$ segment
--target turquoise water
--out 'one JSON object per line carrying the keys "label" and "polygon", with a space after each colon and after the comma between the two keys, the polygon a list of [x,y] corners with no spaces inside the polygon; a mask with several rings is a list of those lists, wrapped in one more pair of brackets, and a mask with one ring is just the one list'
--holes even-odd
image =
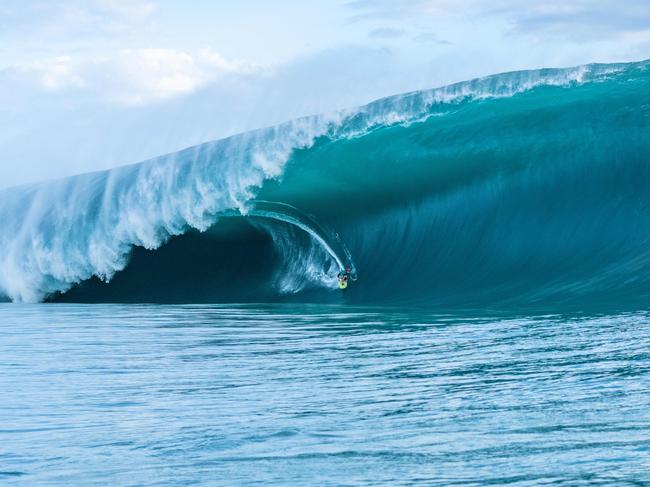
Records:
{"label": "turquoise water", "polygon": [[[645,309],[650,294],[650,62],[504,73],[437,89],[393,96],[342,113],[311,117],[211,142],[130,166],[0,191],[0,299],[22,302],[57,301],[88,302],[223,303],[234,302],[314,302],[351,305],[410,304],[441,307],[555,310],[559,307],[586,310]],[[343,296],[337,289],[336,273],[352,261],[359,279]]]}
{"label": "turquoise water", "polygon": [[645,312],[593,315],[503,315],[488,311],[443,313],[412,309],[326,305],[91,305],[69,304],[13,305],[0,305],[0,482],[9,485],[468,485],[646,485],[650,480],[650,316]]}
{"label": "turquoise water", "polygon": [[[0,302],[0,331],[0,481],[24,485],[490,485],[650,485],[650,215],[650,61],[505,73],[436,89],[398,95],[340,113],[309,117],[211,142],[128,166],[0,191]],[[344,292],[338,290],[336,275],[346,265],[357,278]]]}

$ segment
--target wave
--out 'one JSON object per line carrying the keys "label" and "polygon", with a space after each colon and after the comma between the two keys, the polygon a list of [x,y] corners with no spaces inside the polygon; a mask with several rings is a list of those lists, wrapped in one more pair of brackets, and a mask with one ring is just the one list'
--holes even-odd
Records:
{"label": "wave", "polygon": [[[134,165],[0,191],[0,294],[16,302],[32,302],[47,299],[93,301],[267,301],[288,299],[385,303],[409,302],[453,306],[572,302],[643,301],[650,292],[648,271],[650,135],[650,62],[504,73],[441,88],[390,97],[353,110],[310,117],[208,143]],[[352,264],[360,277],[344,294],[336,289],[336,272]]]}

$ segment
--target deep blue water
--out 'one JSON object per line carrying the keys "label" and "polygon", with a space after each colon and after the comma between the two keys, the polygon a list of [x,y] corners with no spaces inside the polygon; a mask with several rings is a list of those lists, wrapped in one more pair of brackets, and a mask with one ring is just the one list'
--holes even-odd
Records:
{"label": "deep blue water", "polygon": [[408,485],[650,485],[650,318],[648,314],[507,316],[489,312],[444,314],[422,310],[322,305],[172,306],[146,305],[0,305],[0,482],[10,485]]}

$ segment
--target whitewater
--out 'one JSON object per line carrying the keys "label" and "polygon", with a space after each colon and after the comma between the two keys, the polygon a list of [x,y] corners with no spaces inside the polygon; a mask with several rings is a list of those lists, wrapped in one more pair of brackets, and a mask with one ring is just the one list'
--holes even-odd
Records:
{"label": "whitewater", "polygon": [[[0,191],[0,297],[16,302],[52,300],[88,301],[211,302],[279,301],[432,303],[443,306],[526,305],[642,302],[650,293],[650,197],[646,189],[650,170],[650,62],[622,64],[594,64],[565,69],[545,69],[499,74],[435,89],[392,96],[355,109],[304,118],[210,142],[128,166]],[[360,279],[343,295],[336,288],[336,272],[352,264]],[[272,205],[264,214],[260,201]]]}

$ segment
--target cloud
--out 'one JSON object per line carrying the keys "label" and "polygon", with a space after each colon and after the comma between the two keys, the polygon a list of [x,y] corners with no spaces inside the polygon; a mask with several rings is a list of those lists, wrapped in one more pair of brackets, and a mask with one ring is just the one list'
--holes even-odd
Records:
{"label": "cloud", "polygon": [[351,13],[349,17],[350,21],[365,21],[381,19],[398,19],[423,22],[438,20],[442,17],[457,18],[474,21],[479,20],[498,20],[510,27],[505,33],[537,37],[549,37],[571,39],[599,39],[626,36],[632,33],[647,31],[650,25],[650,9],[647,0],[573,0],[569,3],[565,0],[532,0],[524,2],[520,0],[493,0],[489,2],[481,0],[355,0],[345,4]]}
{"label": "cloud", "polygon": [[414,0],[410,2],[399,0],[392,1],[388,0],[353,0],[346,3],[345,5],[352,13],[349,18],[352,21],[358,21],[389,18],[390,19],[408,17],[419,11],[425,6],[426,2],[421,0]]}
{"label": "cloud", "polygon": [[371,30],[368,35],[370,38],[379,39],[394,39],[404,37],[406,33],[404,29],[386,28],[376,28],[378,29]]}
{"label": "cloud", "polygon": [[511,12],[507,10],[512,6],[508,2],[504,2],[500,10],[510,21],[514,31],[519,34],[542,35],[562,38],[583,39],[602,39],[606,37],[616,37],[647,30],[650,25],[650,10],[647,0],[629,0],[625,2],[606,0],[593,0],[587,1],[579,0],[569,3],[562,1],[555,0],[544,3],[534,4],[526,9],[516,9]]}
{"label": "cloud", "polygon": [[60,39],[68,40],[75,37],[88,37],[124,35],[139,29],[146,29],[150,27],[158,8],[157,4],[149,0],[59,0],[55,1],[33,0],[20,1],[20,7],[5,7],[0,10],[0,37],[12,39],[19,38],[29,40],[35,36],[39,38]]}
{"label": "cloud", "polygon": [[114,52],[101,58],[83,59],[64,56],[17,64],[5,70],[15,79],[22,80],[46,92],[91,93],[99,99],[110,100],[124,105],[145,104],[193,92],[203,86],[225,75],[232,74],[246,74],[261,70],[259,66],[227,59],[218,53],[209,49],[202,49],[195,53],[170,49],[150,49],[125,49]]}
{"label": "cloud", "polygon": [[94,0],[82,2],[73,0],[68,0],[59,5],[58,10],[54,10],[54,18],[50,17],[51,23],[59,23],[69,28],[77,29],[80,31],[95,30],[113,32],[119,32],[134,25],[149,21],[157,10],[157,6],[153,2],[140,0]]}
{"label": "cloud", "polygon": [[436,34],[432,32],[422,32],[413,36],[413,40],[419,43],[425,44],[446,45],[451,45],[453,44],[449,41],[441,38]]}
{"label": "cloud", "polygon": [[79,88],[83,88],[87,85],[85,81],[78,71],[78,65],[68,56],[62,56],[49,59],[19,64],[8,69],[15,74],[21,75],[33,81],[47,91],[62,91],[68,89]]}
{"label": "cloud", "polygon": [[117,56],[103,63],[94,64],[90,69],[99,77],[103,77],[104,85],[111,99],[127,104],[139,104],[168,98],[181,94],[192,92],[218,74],[212,70],[204,69],[191,54],[181,51],[165,49],[137,49],[120,51]]}

